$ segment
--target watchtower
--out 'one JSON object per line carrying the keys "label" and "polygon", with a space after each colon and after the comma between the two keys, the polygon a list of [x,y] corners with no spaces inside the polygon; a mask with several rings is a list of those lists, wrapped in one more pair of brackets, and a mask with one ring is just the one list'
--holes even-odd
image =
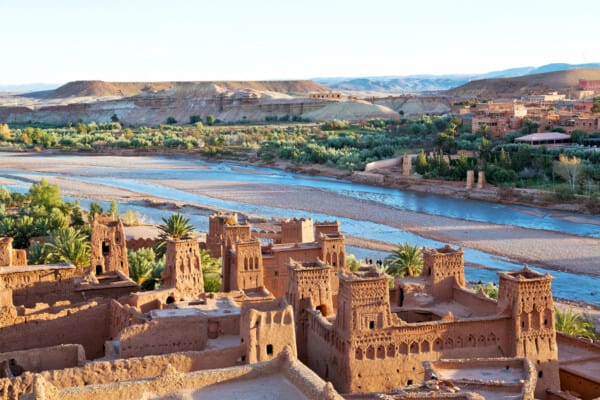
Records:
{"label": "watchtower", "polygon": [[281,222],[281,243],[308,243],[314,241],[313,223],[312,219],[299,218],[301,219],[293,218]]}
{"label": "watchtower", "polygon": [[560,385],[554,313],[554,307],[551,286],[552,277],[548,274],[541,274],[525,266],[521,271],[499,272],[498,313],[512,316],[511,327],[508,332],[509,338],[508,356],[528,358],[535,364],[538,376],[535,394],[537,398],[545,398],[547,389],[560,390]]}
{"label": "watchtower", "polygon": [[286,297],[289,304],[293,307],[297,341],[298,345],[298,356],[301,361],[307,362],[307,331],[308,327],[306,309],[318,310],[324,316],[329,316],[334,313],[330,281],[331,275],[331,267],[319,260],[315,262],[298,262],[290,259],[288,265],[288,281]]}
{"label": "watchtower", "polygon": [[97,275],[113,271],[119,271],[124,275],[128,277],[129,275],[126,242],[123,225],[120,219],[110,214],[96,214],[92,222],[91,237],[91,264],[93,271]]}
{"label": "watchtower", "polygon": [[[250,290],[257,289],[264,286],[264,270],[262,260],[261,243],[259,239],[253,238],[246,240],[235,242],[229,250],[229,254],[227,258],[229,263],[227,276],[230,278],[227,282],[225,279],[225,273],[223,279],[223,292],[238,290]],[[224,266],[226,266],[224,257]]]}
{"label": "watchtower", "polygon": [[338,308],[335,322],[337,331],[348,339],[356,333],[362,333],[366,331],[383,329],[392,325],[392,315],[390,311],[388,275],[373,268],[361,277],[357,277],[338,273],[339,281]]}
{"label": "watchtower", "polygon": [[461,287],[465,287],[464,264],[464,251],[460,248],[455,248],[448,245],[435,249],[425,247],[422,249],[423,259],[423,268],[422,275],[428,282],[430,292],[437,297],[447,299],[451,298],[454,285],[456,284]]}
{"label": "watchtower", "polygon": [[204,286],[201,261],[200,248],[198,242],[195,238],[186,237],[181,239],[168,239],[166,246],[166,256],[165,267],[161,275],[162,287],[167,288],[176,288],[180,295],[186,296],[190,298],[197,298],[200,294],[204,293]]}

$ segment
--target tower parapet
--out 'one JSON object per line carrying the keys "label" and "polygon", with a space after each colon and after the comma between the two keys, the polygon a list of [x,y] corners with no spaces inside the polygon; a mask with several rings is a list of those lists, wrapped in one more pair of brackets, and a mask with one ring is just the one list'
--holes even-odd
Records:
{"label": "tower parapet", "polygon": [[461,287],[465,287],[464,264],[464,251],[460,248],[454,248],[449,245],[440,248],[434,249],[426,247],[422,248],[423,260],[423,268],[422,275],[428,282],[430,291],[437,297],[448,299],[452,297],[453,288],[455,284]]}

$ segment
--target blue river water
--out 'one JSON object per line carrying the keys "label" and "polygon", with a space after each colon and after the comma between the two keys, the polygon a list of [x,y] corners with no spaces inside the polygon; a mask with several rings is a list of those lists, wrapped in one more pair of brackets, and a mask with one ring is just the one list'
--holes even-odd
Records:
{"label": "blue river water", "polygon": [[[45,173],[5,169],[0,169],[0,176],[8,176],[16,180],[25,175],[52,175],[85,182],[105,185],[195,205],[203,205],[271,217],[309,217],[315,220],[339,220],[345,234],[394,244],[408,242],[422,246],[439,247],[444,244],[387,225],[324,214],[251,204],[238,201],[223,200],[191,193],[144,181],[179,180],[232,181],[275,185],[297,185],[327,190],[346,196],[370,200],[396,208],[469,220],[519,226],[534,229],[543,229],[590,237],[600,237],[600,217],[586,217],[594,223],[578,223],[566,221],[561,217],[577,217],[577,214],[551,211],[530,207],[508,206],[479,201],[448,198],[441,196],[363,185],[336,179],[302,175],[265,168],[242,166],[230,163],[209,163],[197,160],[179,159],[168,159],[156,157],[164,164],[176,165],[176,168],[131,170],[124,166],[99,167],[79,169],[65,168],[64,173]],[[579,275],[565,272],[551,271],[534,266],[539,272],[548,272],[555,277],[553,291],[555,296],[569,300],[585,302],[600,306],[600,277]],[[469,281],[497,281],[497,272],[522,267],[518,262],[465,247],[466,276]],[[147,217],[148,222],[159,222],[161,218],[170,215],[170,211],[121,203],[120,212],[131,209],[139,212]],[[208,219],[205,213],[195,212],[193,208],[185,207],[181,212],[187,214],[197,229],[205,232],[208,228]],[[358,258],[383,258],[387,254],[348,246],[348,253],[353,254]],[[85,160],[86,156],[51,156],[47,161],[60,166],[62,158],[75,157]],[[26,190],[27,183],[22,186],[9,187],[15,190]],[[89,206],[89,201],[82,200],[82,206]]]}

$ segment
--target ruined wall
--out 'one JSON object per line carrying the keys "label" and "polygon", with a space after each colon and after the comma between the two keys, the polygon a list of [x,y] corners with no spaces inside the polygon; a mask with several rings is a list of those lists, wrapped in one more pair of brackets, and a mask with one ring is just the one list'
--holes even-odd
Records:
{"label": "ruined wall", "polygon": [[253,363],[271,360],[277,356],[284,348],[289,347],[290,351],[296,356],[296,343],[294,319],[294,311],[291,305],[288,305],[284,298],[280,298],[272,301],[252,304],[248,303],[243,303],[240,320],[240,328],[241,340],[246,346],[246,359],[248,363]]}
{"label": "ruined wall", "polygon": [[96,214],[92,222],[90,250],[91,254],[91,263],[92,271],[99,275],[106,272],[115,271],[119,271],[128,278],[129,275],[126,242],[126,238],[121,220],[109,214]]}
{"label": "ruined wall", "polygon": [[132,325],[146,323],[146,317],[130,305],[125,305],[113,300],[109,304],[109,319],[110,323],[109,330],[110,338],[116,338],[122,330]]}
{"label": "ruined wall", "polygon": [[82,345],[68,344],[55,346],[31,349],[11,352],[0,353],[0,360],[15,359],[17,364],[26,371],[36,372],[74,367],[83,365],[85,361],[85,353]]}
{"label": "ruined wall", "polygon": [[18,249],[13,249],[12,246],[13,238],[9,237],[0,237],[0,267],[21,266],[27,266],[27,255],[26,250]]}
{"label": "ruined wall", "polygon": [[28,307],[33,307],[37,303],[43,302],[51,304],[61,300],[82,301],[81,294],[74,292],[76,276],[76,268],[69,264],[57,264],[59,265],[16,267],[0,269],[0,278],[5,288],[12,290],[13,294],[13,301],[16,306],[21,305]]}
{"label": "ruined wall", "polygon": [[118,337],[120,344],[120,356],[124,358],[163,354],[186,351],[198,351],[205,348],[208,340],[208,327],[206,318],[202,316],[181,316],[183,317],[163,318],[156,319],[142,324],[132,325],[122,330]]}
{"label": "ruined wall", "polygon": [[104,356],[104,343],[109,337],[110,322],[109,317],[109,302],[104,299],[81,305],[65,306],[54,309],[50,309],[48,313],[38,313],[22,316],[15,316],[10,319],[1,320],[0,337],[0,352],[5,352],[52,346],[63,344],[80,344],[84,347],[86,356],[90,359]]}
{"label": "ruined wall", "polygon": [[186,238],[184,239],[168,239],[167,243],[165,267],[161,275],[162,285],[165,288],[175,288],[181,296],[192,298],[196,298],[204,292],[204,285],[201,262],[200,249],[198,242],[195,238]]}
{"label": "ruined wall", "polygon": [[[58,388],[68,388],[80,386],[95,385],[144,379],[157,377],[164,373],[165,369],[169,366],[178,371],[186,372],[229,367],[237,364],[237,360],[244,354],[245,350],[242,346],[221,349],[178,353],[173,354],[114,360],[88,363],[81,367],[70,368],[41,372],[40,376],[50,383]],[[32,392],[34,375],[28,374],[14,379],[0,378],[0,398],[17,399],[19,395]],[[131,398],[127,396],[121,398],[122,392],[112,388],[107,392],[116,394],[116,399]],[[83,399],[93,398],[88,395]],[[58,397],[62,400],[66,397]]]}

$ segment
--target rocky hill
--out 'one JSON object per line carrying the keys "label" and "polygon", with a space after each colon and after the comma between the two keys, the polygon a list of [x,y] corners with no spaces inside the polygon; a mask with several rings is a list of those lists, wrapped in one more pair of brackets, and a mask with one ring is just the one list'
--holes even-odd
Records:
{"label": "rocky hill", "polygon": [[298,80],[294,81],[226,81],[204,82],[126,82],[78,81],[69,83],[56,89],[22,95],[0,96],[0,122],[23,124],[35,122],[56,125],[60,125],[82,121],[108,122],[114,117],[124,124],[156,126],[172,119],[182,123],[188,123],[191,117],[204,117],[211,115],[224,122],[260,121],[298,117],[319,121],[334,119],[360,120],[367,118],[399,118],[399,114],[391,108],[353,99],[323,99],[311,98],[310,94],[332,91],[314,81]]}
{"label": "rocky hill", "polygon": [[466,97],[476,97],[484,99],[503,98],[513,98],[536,93],[543,93],[551,91],[568,92],[577,89],[579,79],[600,79],[600,68],[585,68],[544,73],[508,78],[486,79],[473,81],[459,87],[447,91],[444,93],[451,96]]}
{"label": "rocky hill", "polygon": [[304,94],[314,92],[326,92],[331,90],[311,80],[295,80],[291,81],[226,81],[204,82],[116,82],[94,81],[78,81],[70,82],[55,89],[30,93],[23,96],[44,99],[54,99],[84,97],[128,97],[159,92],[172,89],[180,89],[184,90],[192,88],[201,89],[218,87],[227,90],[248,90],[278,92],[288,94]]}

